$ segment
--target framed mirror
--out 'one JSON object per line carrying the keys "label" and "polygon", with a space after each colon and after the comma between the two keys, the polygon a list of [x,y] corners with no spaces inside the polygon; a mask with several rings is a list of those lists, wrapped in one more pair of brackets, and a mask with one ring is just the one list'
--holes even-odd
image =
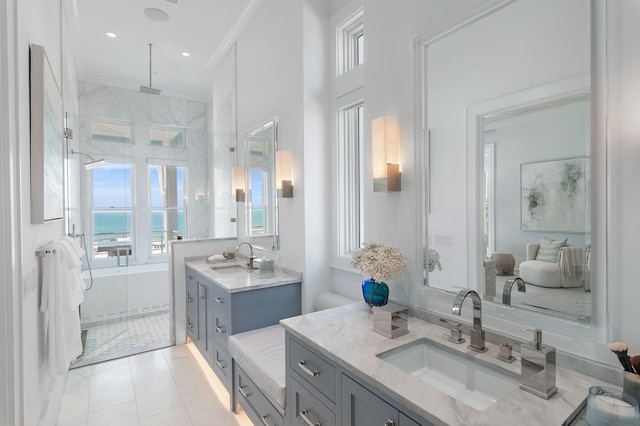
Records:
{"label": "framed mirror", "polygon": [[247,195],[245,204],[246,212],[247,235],[253,247],[265,250],[274,251],[278,250],[278,210],[275,180],[275,154],[278,142],[278,118],[274,117],[266,122],[262,123],[246,132],[245,141],[246,190]]}
{"label": "framed mirror", "polygon": [[[471,14],[459,23],[424,40],[421,70],[423,93],[421,109],[426,142],[425,157],[425,282],[430,287],[455,292],[462,288],[475,289],[486,300],[582,323],[590,323],[592,316],[590,261],[592,247],[591,228],[592,113],[591,100],[592,5],[590,0],[513,0],[497,2],[485,11]],[[509,282],[519,276],[526,281],[523,293]]]}

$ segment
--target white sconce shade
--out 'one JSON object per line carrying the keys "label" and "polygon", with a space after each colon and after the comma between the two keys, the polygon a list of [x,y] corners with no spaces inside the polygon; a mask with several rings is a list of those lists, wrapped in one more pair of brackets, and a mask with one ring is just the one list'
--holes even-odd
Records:
{"label": "white sconce shade", "polygon": [[384,116],[372,120],[372,172],[374,184],[374,192],[389,192],[401,190],[401,177],[399,159],[400,130],[398,120],[394,118]]}
{"label": "white sconce shade", "polygon": [[292,168],[293,166],[293,153],[290,151],[277,150],[276,155],[276,187],[279,198],[293,198],[293,193]]}
{"label": "white sconce shade", "polygon": [[244,168],[239,166],[233,167],[232,180],[232,189],[235,194],[235,202],[245,202],[245,172]]}

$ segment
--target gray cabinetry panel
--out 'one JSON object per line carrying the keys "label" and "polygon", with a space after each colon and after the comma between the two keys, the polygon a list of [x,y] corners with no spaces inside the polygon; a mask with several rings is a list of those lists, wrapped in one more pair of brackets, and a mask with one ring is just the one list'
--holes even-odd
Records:
{"label": "gray cabinetry panel", "polygon": [[369,426],[373,425],[388,426],[398,426],[399,422],[399,413],[397,409],[354,381],[343,373],[342,378],[342,403],[341,407],[342,415],[342,422],[343,426]]}
{"label": "gray cabinetry panel", "polygon": [[295,372],[306,382],[319,391],[330,400],[335,403],[336,401],[336,391],[337,383],[335,366],[331,363],[311,350],[292,339],[290,349],[290,360],[289,369]]}
{"label": "gray cabinetry panel", "polygon": [[291,377],[286,386],[291,386],[291,390],[290,394],[292,400],[287,402],[290,406],[292,424],[304,426],[315,425],[319,424],[323,426],[331,426],[336,425],[336,416],[334,412],[324,404],[296,380]]}
{"label": "gray cabinetry panel", "polygon": [[235,401],[241,404],[241,405],[254,424],[273,426],[280,426],[284,425],[284,418],[276,408],[271,404],[254,383],[239,366],[235,363],[234,372],[234,383]]}

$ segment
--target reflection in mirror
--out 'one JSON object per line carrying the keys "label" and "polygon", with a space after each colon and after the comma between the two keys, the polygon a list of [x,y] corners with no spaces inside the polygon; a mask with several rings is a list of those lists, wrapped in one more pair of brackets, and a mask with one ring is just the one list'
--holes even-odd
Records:
{"label": "reflection in mirror", "polygon": [[[588,323],[592,314],[589,273],[590,243],[590,0],[519,0],[511,2],[426,41],[422,77],[426,88],[422,106],[428,131],[426,204],[427,222],[425,272],[429,286],[453,292],[465,287],[477,290],[486,300],[501,303],[507,299],[512,306]],[[509,297],[502,297],[518,275],[526,281],[525,292],[514,290]],[[431,267],[435,258],[442,267]]]}
{"label": "reflection in mirror", "polygon": [[254,247],[273,251],[277,250],[277,231],[278,227],[277,218],[277,201],[275,185],[275,153],[277,149],[277,117],[248,131],[245,140],[245,160],[247,177],[246,181],[247,189],[246,212],[247,234]]}

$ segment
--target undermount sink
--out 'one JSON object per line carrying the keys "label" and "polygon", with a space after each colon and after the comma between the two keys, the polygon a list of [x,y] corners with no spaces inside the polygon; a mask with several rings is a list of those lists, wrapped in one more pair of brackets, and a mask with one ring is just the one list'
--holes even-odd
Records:
{"label": "undermount sink", "polygon": [[381,359],[445,393],[472,408],[482,411],[504,397],[519,386],[519,378],[517,374],[502,369],[466,353],[457,351],[427,338],[423,338],[376,355]]}
{"label": "undermount sink", "polygon": [[240,271],[247,271],[247,267],[245,265],[241,265],[236,263],[231,263],[233,264],[225,264],[211,265],[210,268],[215,271],[219,273],[225,274],[236,273]]}

